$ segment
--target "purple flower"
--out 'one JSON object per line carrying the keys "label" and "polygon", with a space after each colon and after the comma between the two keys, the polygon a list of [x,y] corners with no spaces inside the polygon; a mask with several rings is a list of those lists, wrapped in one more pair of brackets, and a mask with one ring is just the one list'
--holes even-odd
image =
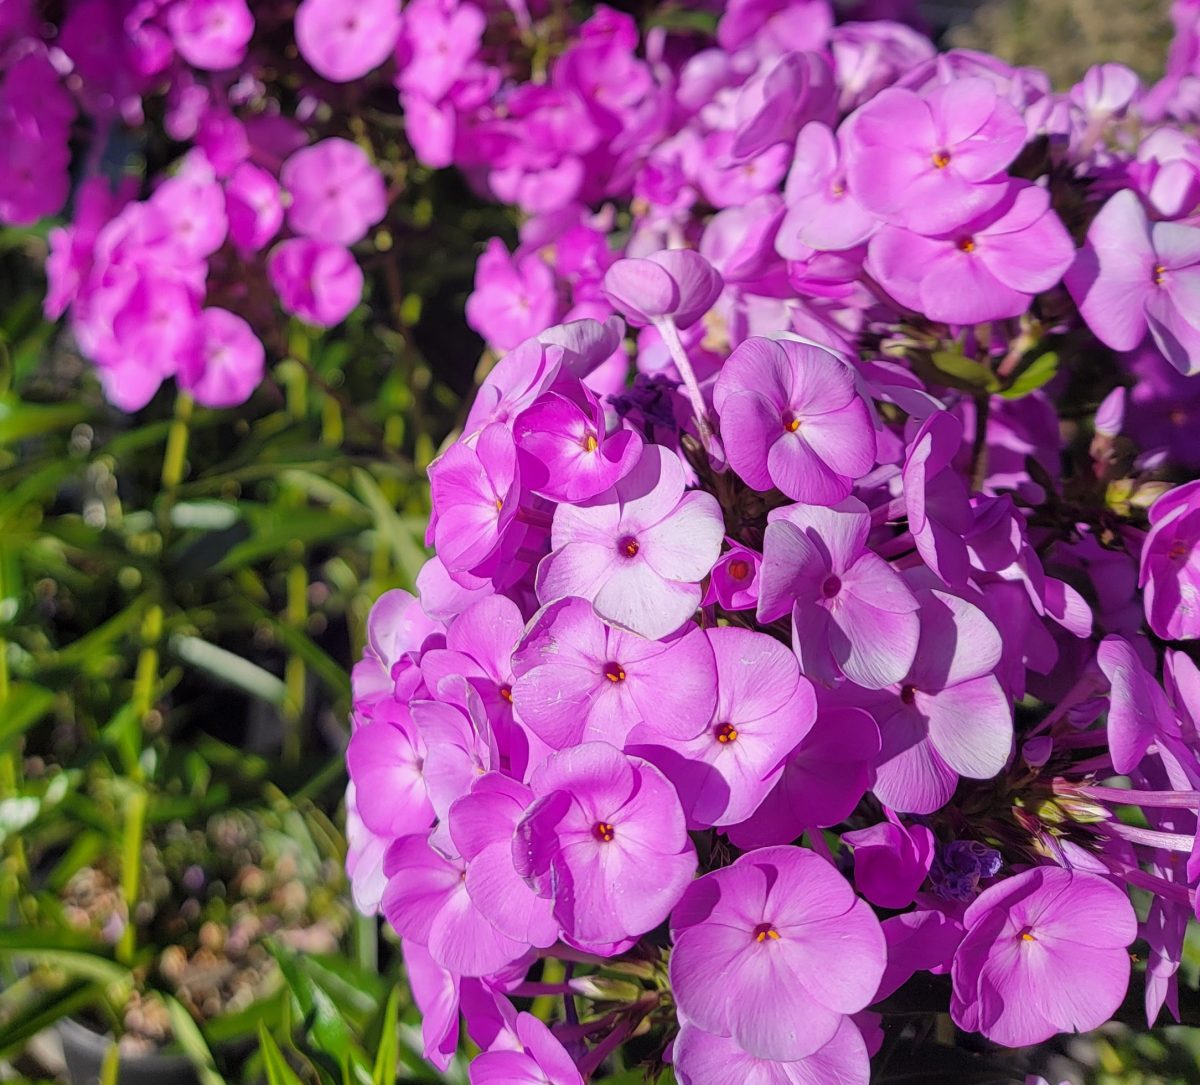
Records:
{"label": "purple flower", "polygon": [[961,451],[964,428],[957,417],[944,411],[934,411],[923,423],[909,446],[902,471],[903,492],[909,529],[924,563],[949,587],[965,586],[970,567],[964,536],[972,525],[972,517],[966,485],[952,462]]}
{"label": "purple flower", "polygon": [[884,225],[870,241],[867,269],[896,300],[932,320],[954,324],[972,324],[1018,316],[1028,309],[1033,296],[1056,285],[1075,259],[1075,247],[1055,212],[1050,208],[1047,190],[1030,183],[1011,181],[1004,198],[970,220],[946,232],[928,236],[894,225]]}
{"label": "purple flower", "polygon": [[341,138],[328,138],[293,153],[282,166],[279,181],[292,199],[287,213],[289,226],[297,233],[317,241],[350,246],[365,237],[370,227],[381,221],[387,210],[387,194],[382,176],[359,145]]}
{"label": "purple flower", "polygon": [[598,615],[612,624],[645,637],[658,638],[677,630],[694,612],[703,595],[699,582],[711,569],[719,555],[724,527],[718,504],[712,494],[685,491],[685,476],[678,457],[661,445],[646,446],[634,470],[586,506],[559,505],[555,511],[551,537],[552,553],[541,562],[537,574],[537,592],[543,603],[574,595],[591,600]]}
{"label": "purple flower", "polygon": [[302,0],[294,16],[296,45],[301,55],[318,74],[333,82],[344,83],[361,78],[380,65],[391,55],[400,32],[400,7],[392,0],[359,0],[350,8],[339,0]]}
{"label": "purple flower", "polygon": [[958,839],[938,848],[929,872],[929,880],[934,892],[945,900],[968,903],[978,894],[980,881],[992,878],[998,874],[1004,863],[999,852],[976,840]]}
{"label": "purple flower", "polygon": [[616,483],[633,469],[641,456],[643,441],[633,430],[620,429],[608,436],[604,410],[592,392],[581,385],[574,396],[551,390],[521,414],[514,427],[521,463],[523,484],[531,491],[554,501],[580,503],[596,496]]}
{"label": "purple flower", "polygon": [[861,1033],[851,1018],[845,1016],[831,1039],[814,1053],[796,1060],[780,1061],[759,1058],[744,1051],[733,1038],[702,1031],[685,1020],[674,1043],[672,1061],[680,1085],[729,1085],[733,1080],[748,1085],[869,1085],[870,1071],[868,1052]]}
{"label": "purple flower", "polygon": [[553,273],[537,254],[510,254],[500,239],[492,238],[477,263],[473,293],[468,297],[466,309],[467,322],[492,345],[502,350],[508,350],[539,333],[554,321],[558,306]]}
{"label": "purple flower", "polygon": [[968,77],[935,86],[923,96],[899,87],[886,88],[851,115],[842,127],[849,184],[862,206],[890,223],[924,234],[951,231],[998,203],[1005,194],[1004,172],[1026,142],[1026,126],[1020,114],[998,94],[993,84],[985,78]]}
{"label": "purple flower", "polygon": [[262,381],[265,359],[264,345],[244,319],[226,310],[214,307],[202,310],[199,320],[203,340],[199,351],[182,359],[178,376],[180,385],[189,391],[199,403],[207,407],[220,408],[236,406],[246,401]]}
{"label": "purple flower", "polygon": [[367,829],[379,835],[393,838],[428,830],[434,817],[423,775],[425,745],[406,707],[393,701],[380,703],[373,721],[356,728],[350,740],[346,755],[348,772],[356,790],[357,811]]}
{"label": "purple flower", "polygon": [[989,780],[1004,768],[1013,747],[1013,719],[1008,699],[994,673],[1004,648],[998,631],[978,607],[946,592],[924,589],[917,594],[920,601],[920,640],[910,671],[890,687],[885,700],[870,701],[882,735],[882,748],[876,768],[875,795],[886,805],[898,811],[925,814],[938,809],[951,798],[960,776]]}
{"label": "purple flower", "polygon": [[190,0],[184,3],[176,3],[167,8],[166,21],[175,47],[184,60],[196,68],[212,71],[221,71],[235,67],[243,60],[255,26],[254,19],[245,0]]}
{"label": "purple flower", "polygon": [[758,576],[762,561],[760,554],[729,539],[730,549],[723,553],[711,572],[710,586],[704,601],[705,605],[716,603],[728,611],[756,609],[758,601]]}
{"label": "purple flower", "polygon": [[433,102],[441,100],[462,76],[467,66],[477,53],[488,21],[484,12],[472,3],[458,3],[453,0],[415,0],[404,7],[398,51],[397,86],[403,91],[419,95]]}
{"label": "purple flower", "polygon": [[731,866],[707,874],[690,885],[672,914],[673,949],[670,962],[671,985],[682,1017],[704,1031],[732,1038],[743,1051],[758,1058],[785,1061],[812,1055],[832,1040],[847,1016],[862,1009],[872,1000],[884,970],[886,944],[877,918],[829,863],[812,853],[796,847],[775,847],[744,854]]}
{"label": "purple flower", "polygon": [[835,508],[795,505],[771,511],[764,539],[764,558],[760,576],[759,622],[770,622],[791,611],[794,645],[804,675],[830,686],[841,674],[864,688],[879,689],[899,680],[912,665],[919,637],[918,604],[908,586],[891,566],[866,547],[871,518],[860,501],[849,499]]}
{"label": "purple flower", "polygon": [[911,903],[929,871],[934,858],[935,838],[927,827],[917,824],[906,826],[889,810],[885,810],[888,819],[864,829],[843,833],[842,840],[854,848],[854,880],[858,891],[871,902],[883,908],[902,909]]}
{"label": "purple flower", "polygon": [[462,859],[449,859],[432,848],[424,835],[409,835],[394,841],[385,858],[385,872],[389,878],[382,902],[383,914],[401,936],[426,948],[436,964],[459,975],[478,976],[494,972],[520,957],[529,946],[501,934],[474,904],[466,887],[466,865]]}
{"label": "purple flower", "polygon": [[[628,750],[657,764],[675,785],[691,828],[736,824],[751,816],[781,775],[788,754],[799,744],[814,722],[816,711],[811,685],[801,677],[794,655],[778,641],[762,633],[734,627],[720,627],[705,632],[716,661],[717,697],[710,721],[698,735],[664,743],[653,727],[654,716],[630,734]],[[699,715],[698,707],[688,713],[693,722]]]}
{"label": "purple flower", "polygon": [[675,791],[658,769],[639,758],[629,757],[607,743],[591,742],[552,754],[535,771],[529,784],[537,799],[518,826],[513,852],[519,872],[546,895],[553,895],[555,917],[572,940],[597,948],[619,944],[653,929],[666,918],[695,874],[696,858]]}
{"label": "purple flower", "polygon": [[1106,203],[1090,227],[1085,243],[1064,280],[1088,326],[1102,342],[1116,350],[1134,350],[1148,332],[1159,350],[1182,373],[1193,373],[1200,367],[1200,318],[1196,314],[1194,299],[1200,287],[1200,229],[1176,223],[1150,223],[1141,202],[1132,190],[1121,190]]}
{"label": "purple flower", "polygon": [[345,319],[361,301],[364,282],[363,274],[350,251],[342,246],[319,242],[305,238],[294,238],[282,242],[273,248],[268,258],[268,275],[284,310],[311,324],[323,327],[332,327]]}
{"label": "purple flower", "polygon": [[728,358],[717,379],[713,401],[721,422],[722,439],[732,468],[751,486],[762,491],[776,487],[794,500],[823,505],[834,505],[849,494],[853,481],[874,467],[876,448],[875,434],[866,402],[856,389],[852,370],[832,353],[807,343],[754,337],[743,342]]}
{"label": "purple flower", "polygon": [[1192,481],[1176,487],[1157,499],[1148,511],[1151,526],[1142,548],[1138,587],[1144,588],[1144,605],[1148,624],[1159,637],[1172,640],[1200,638],[1200,481]]}
{"label": "purple flower", "polygon": [[473,1060],[469,1068],[470,1085],[583,1085],[583,1079],[571,1058],[561,1044],[540,1020],[528,1013],[522,1013],[517,1016],[515,1028],[517,1038],[521,1045],[521,1051],[494,1050],[485,1052]]}
{"label": "purple flower", "polygon": [[861,800],[872,779],[872,767],[880,748],[879,730],[870,714],[857,708],[821,706],[811,730],[788,758],[779,781],[748,820],[727,830],[730,841],[744,849],[793,842],[807,829],[835,825],[847,818]]}
{"label": "purple flower", "polygon": [[284,216],[279,185],[269,172],[249,162],[241,162],[235,167],[225,183],[225,196],[230,238],[243,255],[259,251],[273,239],[281,227]]}
{"label": "purple flower", "polygon": [[554,749],[564,749],[586,741],[602,740],[619,747],[635,724],[644,722],[654,733],[677,740],[691,738],[705,726],[716,703],[716,675],[712,649],[704,634],[693,626],[679,636],[661,642],[611,628],[599,619],[586,600],[568,597],[545,606],[533,620],[514,658],[513,702],[523,722]]}
{"label": "purple flower", "polygon": [[953,959],[951,1015],[960,1028],[980,1032],[997,1043],[1017,1047],[1041,1042],[1058,1032],[1089,1031],[1107,1021],[1119,1007],[1127,989],[1131,965],[1126,948],[1137,935],[1137,918],[1126,893],[1096,874],[1039,866],[986,889],[963,915],[967,932]]}
{"label": "purple flower", "polygon": [[604,275],[603,293],[634,326],[648,325],[669,317],[680,330],[688,328],[707,312],[720,294],[723,284],[721,278],[704,257],[694,250],[675,249],[656,252],[645,258],[629,258],[616,261]]}

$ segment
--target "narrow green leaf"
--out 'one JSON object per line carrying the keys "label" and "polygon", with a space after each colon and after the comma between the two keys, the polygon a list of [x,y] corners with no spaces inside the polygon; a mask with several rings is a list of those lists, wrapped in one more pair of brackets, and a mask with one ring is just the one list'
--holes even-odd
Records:
{"label": "narrow green leaf", "polygon": [[5,742],[28,729],[45,716],[54,703],[55,695],[52,691],[31,683],[13,683],[10,688],[9,695],[0,709],[0,743]]}
{"label": "narrow green leaf", "polygon": [[0,398],[0,445],[6,445],[28,438],[42,435],[71,427],[86,419],[91,412],[83,404],[69,403],[50,405],[25,403],[12,394]]}
{"label": "narrow green leaf", "polygon": [[937,351],[932,355],[933,379],[950,386],[978,392],[993,392],[999,390],[1000,384],[992,370],[985,365],[955,350]]}
{"label": "narrow green leaf", "polygon": [[207,673],[219,681],[236,687],[271,704],[283,705],[286,690],[283,681],[263,668],[225,649],[193,636],[178,634],[170,638],[170,648],[182,661]]}
{"label": "narrow green leaf", "polygon": [[398,1019],[400,999],[398,987],[393,987],[388,999],[383,1016],[380,1039],[372,1073],[372,1085],[395,1085],[398,1072],[399,1058],[399,1044]]}
{"label": "narrow green leaf", "polygon": [[269,1085],[304,1085],[298,1075],[291,1069],[278,1045],[264,1024],[260,1023],[258,1030],[260,1050],[263,1058],[264,1067]]}
{"label": "narrow green leaf", "polygon": [[183,1005],[172,996],[164,995],[168,1010],[174,1036],[180,1047],[192,1062],[204,1085],[229,1085],[217,1070],[213,1055],[199,1027]]}
{"label": "narrow green leaf", "polygon": [[130,981],[132,975],[127,968],[108,958],[91,953],[50,948],[34,949],[16,949],[0,948],[0,954],[10,953],[34,964],[58,970],[66,974],[80,979],[108,985]]}
{"label": "narrow green leaf", "polygon": [[1001,393],[1005,398],[1014,399],[1021,398],[1042,387],[1054,378],[1058,370],[1058,354],[1053,351],[1047,351],[1037,357],[1026,367],[1019,372],[1012,384]]}

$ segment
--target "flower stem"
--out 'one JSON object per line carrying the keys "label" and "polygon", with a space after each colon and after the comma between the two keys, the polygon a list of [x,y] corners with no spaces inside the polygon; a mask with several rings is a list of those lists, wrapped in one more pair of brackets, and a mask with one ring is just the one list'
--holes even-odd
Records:
{"label": "flower stem", "polygon": [[669,316],[659,319],[655,324],[679,372],[692,407],[702,445],[709,454],[713,453],[714,430],[709,419],[703,395],[673,319]]}

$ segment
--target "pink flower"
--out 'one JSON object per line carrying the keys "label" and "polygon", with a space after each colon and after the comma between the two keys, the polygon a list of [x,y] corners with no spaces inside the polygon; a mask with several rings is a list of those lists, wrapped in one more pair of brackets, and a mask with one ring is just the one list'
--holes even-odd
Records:
{"label": "pink flower", "polygon": [[467,322],[490,343],[501,350],[508,350],[535,336],[554,321],[558,308],[553,271],[535,253],[510,255],[500,238],[492,238],[477,262],[474,291],[467,299],[466,310]]}
{"label": "pink flower", "polygon": [[932,320],[955,324],[971,324],[1017,316],[1027,311],[1034,295],[1054,287],[1074,261],[1075,247],[1061,222],[1049,205],[1047,190],[1028,183],[1012,181],[1004,198],[981,214],[946,233],[928,237],[897,226],[884,225],[870,241],[867,269],[898,302]]}
{"label": "pink flower", "polygon": [[1200,481],[1191,481],[1169,491],[1155,501],[1149,512],[1151,528],[1142,549],[1138,586],[1144,588],[1144,604],[1148,624],[1157,635],[1165,639],[1200,639]]}
{"label": "pink flower", "polygon": [[719,507],[712,494],[685,491],[685,477],[678,457],[660,445],[646,446],[636,468],[613,487],[584,506],[559,505],[555,511],[551,537],[552,553],[540,562],[537,575],[537,594],[544,603],[573,595],[591,600],[598,614],[612,624],[645,637],[660,638],[678,629],[694,612],[703,594],[699,583],[718,558],[724,529]]}
{"label": "pink flower", "polygon": [[583,1080],[575,1064],[562,1045],[539,1019],[528,1013],[520,1013],[516,1021],[516,1035],[521,1045],[520,1051],[494,1050],[484,1052],[471,1062],[469,1069],[469,1085],[583,1085]]}
{"label": "pink flower", "polygon": [[292,154],[283,165],[279,179],[292,200],[288,209],[288,224],[297,233],[314,240],[349,246],[362,239],[371,227],[382,220],[387,211],[387,194],[382,176],[359,145],[340,138],[328,138]]}
{"label": "pink flower", "polygon": [[236,406],[246,401],[262,381],[264,371],[265,355],[263,344],[245,320],[233,313],[216,307],[204,309],[200,315],[200,327],[203,341],[199,352],[189,355],[181,361],[178,377],[180,385],[187,390],[205,407],[219,408]]}
{"label": "pink flower", "polygon": [[345,319],[361,300],[364,280],[362,272],[349,250],[339,245],[324,243],[304,238],[293,238],[280,243],[272,249],[267,262],[268,274],[284,310],[314,325],[332,327]]}
{"label": "pink flower", "polygon": [[414,0],[404,8],[402,29],[399,37],[397,86],[402,91],[417,95],[433,104],[440,101],[460,78],[478,51],[487,22],[484,12],[472,3],[453,0]]}
{"label": "pink flower", "polygon": [[823,505],[834,505],[849,494],[854,480],[870,471],[875,461],[875,435],[866,403],[856,389],[851,368],[827,350],[803,343],[754,337],[743,342],[728,358],[717,379],[713,397],[730,466],[752,487],[764,491],[776,487],[794,500]]}
{"label": "pink flower", "polygon": [[616,261],[604,275],[603,292],[610,302],[633,324],[639,326],[652,324],[670,317],[678,329],[686,329],[700,319],[711,307],[721,292],[723,281],[706,259],[694,250],[674,249],[656,252],[644,258],[627,258]]}
{"label": "pink flower", "polygon": [[1123,189],[1106,203],[1091,225],[1086,242],[1066,276],[1066,284],[1086,323],[1101,341],[1116,350],[1133,350],[1148,332],[1159,350],[1180,372],[1191,373],[1200,369],[1200,322],[1193,299],[1200,286],[1200,228],[1174,223],[1150,223],[1135,192]]}
{"label": "pink flower", "polygon": [[848,118],[842,129],[850,187],[864,207],[889,223],[922,233],[938,233],[953,230],[996,204],[1005,196],[1004,171],[1026,142],[1026,126],[1019,113],[1001,97],[988,79],[970,76],[933,87],[924,97],[896,86],[882,91]]}
{"label": "pink flower", "polygon": [[249,162],[242,162],[234,168],[225,184],[225,197],[230,239],[243,255],[259,251],[273,239],[281,227],[284,215],[279,185],[269,172]]}
{"label": "pink flower", "polygon": [[294,16],[296,44],[302,56],[318,74],[335,83],[349,82],[366,75],[390,57],[399,35],[401,21],[399,0],[355,0],[350,5],[341,0],[302,0]]}
{"label": "pink flower", "polygon": [[221,71],[235,67],[244,59],[247,47],[254,31],[254,19],[245,0],[177,0],[167,11],[167,23],[175,47],[184,60],[194,67],[211,71]]}

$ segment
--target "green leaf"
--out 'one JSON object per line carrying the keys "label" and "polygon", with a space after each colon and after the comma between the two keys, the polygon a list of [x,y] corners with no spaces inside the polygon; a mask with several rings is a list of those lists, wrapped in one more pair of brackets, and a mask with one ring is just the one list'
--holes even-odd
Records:
{"label": "green leaf", "polygon": [[243,505],[243,514],[250,527],[250,536],[232,546],[209,571],[220,574],[264,560],[278,557],[298,544],[304,546],[336,538],[344,538],[354,535],[365,525],[362,518],[339,514],[330,509],[315,509],[251,506]]}
{"label": "green leaf", "polygon": [[944,385],[975,392],[994,392],[999,390],[1000,383],[991,369],[978,361],[966,357],[960,350],[946,350],[933,353],[931,359],[933,371],[932,379]]}
{"label": "green leaf", "polygon": [[45,716],[54,703],[55,695],[52,691],[31,683],[14,683],[10,688],[8,697],[0,708],[0,744],[22,733]]}
{"label": "green leaf", "polygon": [[267,1077],[268,1085],[303,1085],[302,1081],[286,1061],[278,1045],[264,1024],[260,1023],[258,1031],[260,1048]]}
{"label": "green leaf", "polygon": [[372,1073],[372,1085],[395,1085],[398,1071],[399,1057],[398,1015],[399,1011],[400,995],[398,987],[393,987],[388,999],[383,1017],[380,1039]]}
{"label": "green leaf", "polygon": [[[40,987],[15,1012],[11,1006],[5,1006],[5,1012],[0,1018],[0,1058],[4,1058],[23,1046],[32,1037],[63,1018],[76,1013],[97,1001],[102,990],[93,983],[78,981],[47,989]],[[4,992],[5,997],[10,993],[15,984]]]}
{"label": "green leaf", "polygon": [[356,489],[371,510],[377,531],[381,532],[392,550],[397,568],[403,573],[409,587],[414,586],[417,574],[427,558],[427,553],[409,526],[399,517],[373,477],[362,468],[354,468],[353,475]]}
{"label": "green leaf", "polygon": [[127,968],[106,957],[86,952],[53,948],[28,949],[24,948],[0,948],[0,954],[9,953],[35,964],[58,970],[75,978],[94,982],[107,986],[131,981],[131,973]]}
{"label": "green leaf", "polygon": [[170,521],[176,527],[182,529],[194,529],[208,531],[221,531],[229,528],[241,518],[241,511],[235,504],[214,500],[198,500],[178,503],[170,508]]}
{"label": "green leaf", "polygon": [[223,648],[194,636],[176,634],[170,638],[170,648],[182,661],[207,673],[221,682],[233,686],[274,705],[283,705],[286,689],[283,681],[263,668]]}
{"label": "green leaf", "polygon": [[199,1027],[183,1005],[172,996],[164,995],[170,1018],[173,1034],[180,1047],[192,1062],[204,1085],[228,1085],[225,1079],[218,1073],[212,1053]]}
{"label": "green leaf", "polygon": [[74,403],[47,405],[25,403],[12,394],[0,398],[0,445],[6,445],[31,437],[39,436],[74,426],[89,417],[90,411],[86,406]]}
{"label": "green leaf", "polygon": [[1058,354],[1053,351],[1048,351],[1033,359],[1031,363],[1020,371],[1010,386],[1000,393],[1006,398],[1015,399],[1025,396],[1042,387],[1054,378],[1058,370]]}

